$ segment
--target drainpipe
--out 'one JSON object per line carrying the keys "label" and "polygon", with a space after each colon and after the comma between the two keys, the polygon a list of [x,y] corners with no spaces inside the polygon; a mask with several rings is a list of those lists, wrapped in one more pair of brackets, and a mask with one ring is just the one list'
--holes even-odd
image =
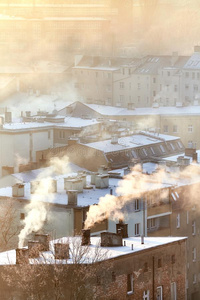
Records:
{"label": "drainpipe", "polygon": [[152,288],[153,300],[155,300],[155,298],[154,291],[155,293],[154,288],[154,280],[155,276],[154,263],[154,257],[153,255],[152,260],[153,267],[152,270],[153,271],[152,274],[153,272],[152,277]]}

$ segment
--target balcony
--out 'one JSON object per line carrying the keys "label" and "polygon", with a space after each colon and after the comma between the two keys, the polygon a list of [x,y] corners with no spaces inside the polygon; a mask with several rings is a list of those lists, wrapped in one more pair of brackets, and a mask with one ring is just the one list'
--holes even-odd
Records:
{"label": "balcony", "polygon": [[161,203],[163,204],[154,204],[148,207],[147,208],[147,217],[159,215],[167,213],[171,213],[171,204],[167,204]]}

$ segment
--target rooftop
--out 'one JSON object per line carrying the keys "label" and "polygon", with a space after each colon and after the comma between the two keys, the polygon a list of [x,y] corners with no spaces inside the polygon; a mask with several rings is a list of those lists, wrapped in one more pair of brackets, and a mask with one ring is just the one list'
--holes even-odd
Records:
{"label": "rooftop", "polygon": [[[171,243],[184,241],[188,238],[184,237],[144,237],[144,244],[141,244],[141,237],[131,237],[123,239],[123,244],[126,243],[126,246],[110,247],[100,247],[100,260],[109,259],[137,253],[141,251],[150,250],[162,246],[166,246],[171,244]],[[70,247],[74,248],[74,244],[73,240],[78,239],[81,244],[81,237],[69,238],[65,237],[58,240],[51,241],[50,246],[50,251],[44,252],[42,254],[39,258],[35,259],[29,259],[29,262],[33,264],[37,262],[41,262],[52,263],[55,261],[54,254],[54,243],[58,242],[65,243],[69,243]],[[91,243],[88,247],[88,251],[85,251],[84,255],[87,257],[83,257],[84,263],[92,263],[92,257],[97,254],[96,249],[100,244],[100,237],[91,237]],[[16,253],[14,249],[10,251],[0,253],[0,265],[16,264]],[[70,256],[68,260],[63,260],[64,263],[70,264],[73,262]],[[133,250],[131,249],[133,244]]]}

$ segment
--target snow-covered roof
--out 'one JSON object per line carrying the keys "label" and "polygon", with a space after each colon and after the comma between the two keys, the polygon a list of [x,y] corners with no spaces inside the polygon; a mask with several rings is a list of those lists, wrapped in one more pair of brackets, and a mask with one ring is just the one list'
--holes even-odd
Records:
{"label": "snow-covered roof", "polygon": [[154,135],[150,136],[141,134],[137,134],[135,135],[118,138],[118,142],[114,144],[113,144],[111,139],[97,142],[89,143],[84,146],[89,147],[105,152],[104,153],[114,152],[126,149],[136,148],[139,147],[144,146],[161,143],[161,142],[166,141],[172,141],[177,140],[180,138],[178,137],[165,135],[161,134],[153,136]]}
{"label": "snow-covered roof", "polygon": [[[90,263],[93,261],[93,257],[96,257],[99,261],[118,257],[130,254],[141,252],[145,250],[150,250],[160,246],[166,245],[170,245],[171,243],[185,241],[188,237],[144,237],[144,244],[141,244],[141,237],[134,237],[124,238],[122,242],[126,246],[110,247],[100,247],[100,237],[90,237],[91,243],[88,247],[87,251],[84,251],[84,255],[82,259],[85,263]],[[44,263],[46,264],[55,263],[54,252],[54,245],[56,242],[65,243],[69,243],[70,248],[74,247],[76,250],[76,245],[81,243],[81,237],[74,237],[76,238],[69,237],[65,237],[58,240],[50,241],[50,251],[43,252],[41,256],[35,259],[29,259],[29,264],[40,263]],[[16,250],[13,250],[0,253],[0,265],[9,265],[16,264]],[[72,259],[70,256],[69,259],[60,261],[65,264],[72,264]],[[99,250],[99,260],[97,254],[97,246]],[[133,250],[131,249],[133,244]],[[79,261],[81,262],[81,257]]]}
{"label": "snow-covered roof", "polygon": [[154,108],[150,107],[142,108],[135,108],[134,110],[130,110],[126,108],[101,105],[93,104],[84,104],[104,116],[124,116],[153,115],[199,115],[200,113],[200,105],[196,106],[178,107],[162,107]]}
{"label": "snow-covered roof", "polygon": [[[60,123],[44,122],[43,123],[39,122],[31,122],[11,123],[7,123],[3,125],[3,130],[21,130],[45,128],[54,128],[56,127],[61,128],[59,127],[68,128],[75,128],[77,129],[89,126],[96,124],[99,124],[99,122],[94,119],[85,119],[70,117],[65,117],[65,118],[64,122]],[[37,118],[40,119],[42,118]]]}

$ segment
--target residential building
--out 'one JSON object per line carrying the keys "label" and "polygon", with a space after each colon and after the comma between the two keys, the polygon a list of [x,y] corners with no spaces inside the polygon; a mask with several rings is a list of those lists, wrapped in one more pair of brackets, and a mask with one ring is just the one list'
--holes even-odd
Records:
{"label": "residential building", "polygon": [[[70,276],[74,274],[73,269],[76,262],[73,261],[73,256],[79,239],[79,248],[84,247],[84,253],[82,257],[87,263],[85,271],[81,278],[85,278],[84,274],[88,272],[87,281],[92,283],[86,285],[85,282],[79,281],[79,288],[81,288],[80,284],[84,284],[85,287],[89,289],[90,295],[97,294],[99,299],[144,299],[149,300],[153,297],[159,299],[186,299],[186,238],[173,238],[169,237],[161,238],[145,238],[142,242],[140,237],[122,238],[121,234],[108,233],[101,233],[101,238],[82,237],[82,242],[85,246],[81,246],[81,241],[79,237],[76,238],[76,245],[71,237],[53,241],[49,245],[45,243],[45,250],[41,251],[29,259],[32,263],[32,270],[37,262],[37,268],[43,263],[42,267],[44,271],[36,274],[42,278],[43,272],[48,272],[51,264],[55,266],[55,261],[58,256],[56,243],[61,242],[64,248],[66,246],[63,258],[57,266],[62,272],[58,273],[58,279],[61,284],[65,277],[65,272]],[[29,260],[23,254],[18,252],[23,249],[8,251],[0,254],[1,274],[6,271],[6,267],[13,266],[23,269],[28,268]],[[12,288],[8,288],[5,281],[3,281],[1,275],[1,283],[3,296],[18,296],[24,299],[22,291],[18,290],[18,285],[12,285]],[[50,278],[51,282],[47,281],[48,289],[50,297],[47,292],[46,299],[52,299],[56,287],[52,286],[54,280],[52,271]],[[65,280],[65,284],[59,286],[66,299],[68,294],[74,286],[69,284],[69,280]],[[91,259],[95,254],[94,248],[101,253],[107,253],[109,259],[101,254],[98,264],[91,265]],[[31,255],[31,242],[28,251],[24,249],[24,253]],[[101,241],[101,246],[97,250],[97,247]],[[81,250],[75,259],[78,259],[78,255],[83,252]],[[95,267],[89,270],[90,265]],[[48,264],[44,262],[46,257]],[[81,265],[79,262],[79,267],[81,270]],[[13,281],[16,280],[15,275]],[[42,288],[39,293],[42,293]]]}
{"label": "residential building", "polygon": [[40,111],[37,116],[31,116],[31,112],[27,112],[23,118],[25,122],[12,123],[12,115],[9,111],[5,113],[5,123],[1,125],[0,134],[0,142],[1,146],[0,157],[0,177],[3,176],[37,167],[36,160],[36,152],[51,148],[67,145],[69,137],[77,133],[85,132],[92,134],[100,132],[100,123],[95,120],[91,120],[75,118],[66,118],[58,115]]}

